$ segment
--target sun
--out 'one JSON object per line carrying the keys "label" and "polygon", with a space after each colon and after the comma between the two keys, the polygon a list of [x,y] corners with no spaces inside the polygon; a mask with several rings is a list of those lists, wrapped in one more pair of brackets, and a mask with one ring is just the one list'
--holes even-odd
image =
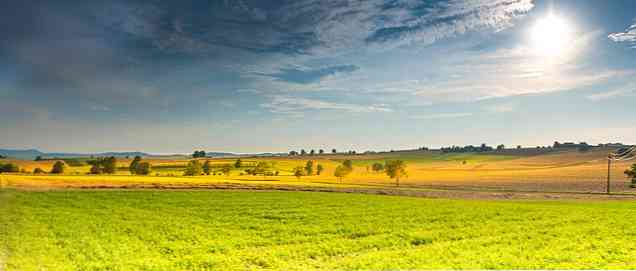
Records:
{"label": "sun", "polygon": [[565,19],[553,14],[549,14],[549,15],[537,21],[531,30],[531,37],[533,48],[536,54],[549,57],[558,57],[567,54],[571,44],[572,38],[572,29]]}

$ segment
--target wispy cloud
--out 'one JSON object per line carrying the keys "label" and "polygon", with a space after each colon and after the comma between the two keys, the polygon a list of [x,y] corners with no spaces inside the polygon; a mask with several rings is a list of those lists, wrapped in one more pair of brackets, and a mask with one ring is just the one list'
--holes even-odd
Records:
{"label": "wispy cloud", "polygon": [[339,103],[315,99],[285,96],[274,96],[269,102],[261,104],[261,107],[266,109],[273,113],[296,114],[309,110],[331,110],[355,113],[391,112],[393,110],[383,105],[366,105],[343,103]]}
{"label": "wispy cloud", "polygon": [[288,82],[301,84],[305,84],[317,82],[326,77],[332,76],[336,76],[340,74],[346,74],[354,72],[360,68],[354,65],[338,65],[336,66],[332,66],[315,69],[284,68],[279,71],[279,72],[271,74],[265,74],[259,73],[258,75],[268,76],[276,79],[277,80]]}
{"label": "wispy cloud", "polygon": [[473,115],[473,113],[438,113],[440,114],[420,115],[413,116],[410,118],[424,120],[445,119],[451,119],[469,117]]}
{"label": "wispy cloud", "polygon": [[593,101],[601,101],[615,98],[624,96],[633,95],[636,91],[636,84],[629,84],[629,85],[612,90],[588,95],[587,94],[586,98]]}
{"label": "wispy cloud", "polygon": [[608,38],[615,42],[625,42],[633,44],[636,44],[636,20],[635,18],[635,23],[630,26],[623,32],[612,33],[608,35]]}

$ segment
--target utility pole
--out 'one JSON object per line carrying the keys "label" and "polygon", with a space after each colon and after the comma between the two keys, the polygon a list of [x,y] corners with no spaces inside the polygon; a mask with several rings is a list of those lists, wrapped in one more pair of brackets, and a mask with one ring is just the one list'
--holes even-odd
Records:
{"label": "utility pole", "polygon": [[611,168],[611,163],[612,157],[610,154],[608,157],[608,167],[607,184],[607,188],[606,193],[609,194],[610,194],[610,190]]}

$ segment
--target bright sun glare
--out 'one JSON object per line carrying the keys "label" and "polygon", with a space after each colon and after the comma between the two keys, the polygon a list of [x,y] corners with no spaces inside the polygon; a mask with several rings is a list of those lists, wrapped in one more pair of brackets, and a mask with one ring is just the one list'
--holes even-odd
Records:
{"label": "bright sun glare", "polygon": [[550,13],[547,17],[543,18],[536,22],[531,31],[531,38],[533,43],[533,47],[536,53],[543,56],[556,57],[562,56],[567,53],[567,50],[570,46],[572,31],[566,20]]}

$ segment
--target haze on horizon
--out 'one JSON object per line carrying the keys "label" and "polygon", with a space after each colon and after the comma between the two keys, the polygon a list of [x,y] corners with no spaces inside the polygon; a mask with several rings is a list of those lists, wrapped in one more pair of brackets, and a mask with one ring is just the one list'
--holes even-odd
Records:
{"label": "haze on horizon", "polygon": [[8,0],[0,10],[0,82],[1,148],[34,148],[49,152],[143,151],[150,153],[189,153],[194,149],[235,152],[284,152],[294,149],[382,150],[460,144],[547,145],[554,141],[617,142],[636,143],[636,0],[595,1],[489,0],[454,1],[378,0],[365,1],[311,0],[262,1],[256,0],[216,1],[146,1]]}

